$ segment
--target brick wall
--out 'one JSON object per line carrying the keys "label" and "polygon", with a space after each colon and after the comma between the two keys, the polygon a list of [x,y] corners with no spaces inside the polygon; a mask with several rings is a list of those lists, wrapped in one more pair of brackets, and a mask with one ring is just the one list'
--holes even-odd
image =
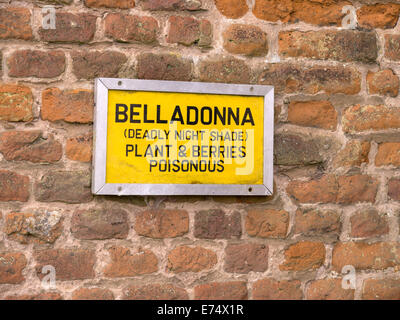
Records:
{"label": "brick wall", "polygon": [[[400,197],[400,107],[398,98],[400,66],[400,1],[282,0],[87,0],[20,1],[0,0],[0,299],[158,299],[328,299],[365,299],[400,298],[400,254],[399,231]],[[272,197],[135,197],[93,196],[90,191],[93,107],[93,81],[94,77],[124,77],[128,78],[266,84],[275,86],[275,191]],[[56,29],[42,28],[42,5],[53,4],[56,8]],[[356,288],[345,289],[342,284],[344,265],[355,267]],[[43,286],[45,265],[56,269],[56,287],[47,291]],[[342,28],[347,15],[341,9],[352,4],[358,21],[355,29]]]}

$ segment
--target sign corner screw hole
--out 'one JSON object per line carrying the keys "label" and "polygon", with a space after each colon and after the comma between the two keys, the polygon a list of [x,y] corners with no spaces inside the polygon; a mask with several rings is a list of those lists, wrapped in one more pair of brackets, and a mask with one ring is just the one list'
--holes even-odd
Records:
{"label": "sign corner screw hole", "polygon": [[253,188],[251,187],[247,189],[249,190],[248,191],[251,193],[253,190]]}
{"label": "sign corner screw hole", "polygon": [[122,81],[118,81],[118,86],[121,86],[122,85]]}

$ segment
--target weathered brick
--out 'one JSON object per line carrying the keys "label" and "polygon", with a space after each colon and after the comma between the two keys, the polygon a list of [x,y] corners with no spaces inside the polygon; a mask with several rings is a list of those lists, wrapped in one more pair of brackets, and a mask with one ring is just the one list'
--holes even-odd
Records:
{"label": "weathered brick", "polygon": [[324,100],[322,101],[291,101],[288,107],[288,122],[296,125],[319,128],[330,130],[335,130],[337,126],[337,113],[334,107],[329,101]]}
{"label": "weathered brick", "polygon": [[376,209],[371,207],[367,209],[362,209],[353,214],[350,219],[351,227],[350,236],[357,238],[372,237],[381,236],[389,233],[389,227],[387,219],[383,216],[380,215]]}
{"label": "weathered brick", "polygon": [[396,178],[393,178],[389,180],[388,185],[388,195],[391,199],[395,200],[400,201],[400,179]]}
{"label": "weathered brick", "polygon": [[158,259],[152,251],[148,250],[143,250],[139,249],[139,251],[133,254],[132,254],[128,248],[114,246],[109,249],[108,250],[111,258],[111,262],[105,267],[104,271],[104,275],[111,278],[126,277],[131,277],[141,275],[155,273],[158,269]]}
{"label": "weathered brick", "polygon": [[198,272],[211,269],[216,265],[217,261],[217,256],[215,252],[206,248],[200,247],[179,246],[169,252],[167,259],[167,270],[171,272],[177,273],[188,272]]}
{"label": "weathered brick", "polygon": [[16,284],[21,283],[25,281],[25,277],[22,273],[27,264],[27,260],[24,254],[19,252],[10,252],[6,253],[0,253],[0,284]]}
{"label": "weathered brick", "polygon": [[204,211],[196,212],[195,216],[194,229],[194,236],[198,238],[209,239],[223,239],[240,238],[242,233],[241,224],[241,218],[239,212],[235,212],[230,215],[221,210],[210,210],[208,211]]}
{"label": "weathered brick", "polygon": [[68,139],[66,145],[66,155],[68,159],[76,161],[85,162],[90,162],[92,158],[93,140],[92,134],[86,134],[74,137]]}
{"label": "weathered brick", "polygon": [[362,295],[362,299],[367,300],[400,300],[400,279],[386,278],[384,279],[368,279],[364,280]]}
{"label": "weathered brick", "polygon": [[7,62],[10,77],[25,77],[48,78],[54,78],[60,76],[65,71],[66,63],[65,55],[62,51],[56,50],[49,51],[33,50],[26,49],[28,50],[18,50],[13,52],[8,59]]}
{"label": "weathered brick", "polygon": [[154,284],[149,284],[142,286],[133,285],[125,289],[125,293],[124,298],[126,300],[188,300],[189,298],[187,293],[185,289],[176,286],[171,284],[160,284],[156,283]]}
{"label": "weathered brick", "polygon": [[135,0],[85,0],[84,2],[87,7],[102,8],[110,8],[127,9],[134,8],[135,6]]}
{"label": "weathered brick", "polygon": [[285,271],[304,271],[313,270],[317,269],[323,265],[325,258],[326,250],[324,244],[320,242],[311,242],[306,241],[300,242],[290,245],[285,251],[285,259],[284,263],[279,266],[280,270]]}
{"label": "weathered brick", "polygon": [[380,28],[384,29],[393,28],[396,26],[399,16],[400,10],[400,4],[390,3],[385,4],[381,4],[377,4],[369,5],[362,6],[357,12],[357,22],[361,27],[371,29],[376,28]]}
{"label": "weathered brick", "polygon": [[212,42],[212,28],[211,23],[207,20],[203,19],[201,20],[190,17],[171,16],[168,21],[169,23],[169,29],[166,41],[169,43],[177,43],[182,45],[189,46],[194,44],[200,47],[209,47]]}
{"label": "weathered brick", "polygon": [[114,295],[111,290],[100,288],[82,288],[75,290],[72,294],[72,300],[114,300]]}
{"label": "weathered brick", "polygon": [[303,295],[300,287],[302,283],[298,280],[283,280],[279,281],[271,278],[257,280],[253,285],[253,299],[256,300],[301,300]]}
{"label": "weathered brick", "polygon": [[36,262],[36,272],[39,278],[43,278],[42,269],[45,265],[50,265],[55,268],[57,280],[78,280],[94,278],[95,274],[94,271],[94,267],[96,260],[95,253],[93,250],[79,249],[47,249],[34,252],[34,258]]}
{"label": "weathered brick", "polygon": [[374,32],[368,32],[347,30],[335,31],[307,31],[305,32],[292,30],[294,31],[283,31],[279,33],[279,54],[283,57],[303,57],[322,60],[334,60],[346,62],[354,61],[366,63],[374,63],[378,55],[378,49],[376,36]]}
{"label": "weathered brick", "polygon": [[400,248],[398,243],[382,242],[371,243],[371,244],[363,242],[347,242],[336,244],[333,250],[332,257],[332,263],[333,267],[336,271],[340,272],[345,265],[352,265],[357,270],[366,270],[370,269],[381,270],[393,267],[398,267],[400,263]]}
{"label": "weathered brick", "polygon": [[32,34],[31,21],[31,13],[29,9],[21,7],[13,7],[9,8],[0,8],[0,21],[2,22],[0,26],[0,39],[14,39],[31,40],[33,36]]}
{"label": "weathered brick", "polygon": [[62,156],[62,146],[58,141],[54,140],[54,137],[50,135],[46,139],[43,135],[43,132],[39,131],[9,131],[0,134],[0,151],[6,160],[23,161],[27,161],[35,163],[53,163],[59,161]]}
{"label": "weathered brick", "polygon": [[397,75],[390,69],[386,69],[377,72],[373,72],[369,71],[367,75],[367,81],[369,94],[388,95],[386,96],[396,97],[399,92],[399,79]]}
{"label": "weathered brick", "polygon": [[119,239],[126,239],[129,229],[127,214],[124,210],[118,209],[101,209],[97,210],[93,209],[91,210],[79,210],[74,213],[71,220],[71,232],[73,236],[79,239],[90,240],[101,240],[114,238]]}
{"label": "weathered brick", "polygon": [[349,140],[346,145],[336,156],[333,163],[334,167],[360,167],[364,163],[369,164],[369,158],[368,158],[371,145],[369,141],[353,140]]}
{"label": "weathered brick", "polygon": [[233,281],[229,282],[216,282],[199,285],[194,288],[194,294],[196,300],[246,300],[248,297],[246,282],[238,281]]}
{"label": "weathered brick", "polygon": [[214,0],[215,4],[218,9],[220,13],[228,18],[235,19],[239,18],[243,16],[247,13],[249,9],[246,0]]}
{"label": "weathered brick", "polygon": [[292,22],[302,21],[311,24],[324,26],[331,25],[341,26],[342,20],[345,15],[342,11],[343,6],[347,5],[351,5],[351,2],[339,0],[327,0],[323,1],[305,0],[256,0],[253,9],[253,14],[258,18],[263,20],[275,22],[279,21],[286,22]]}
{"label": "weathered brick", "polygon": [[200,76],[199,74],[200,81],[209,82],[236,83],[251,83],[251,69],[244,61],[233,58],[225,58],[221,59],[204,60],[199,63],[199,68]]}
{"label": "weathered brick", "polygon": [[385,58],[390,59],[388,60],[399,61],[400,59],[400,35],[398,34],[386,34],[385,37]]}
{"label": "weathered brick", "polygon": [[52,243],[61,235],[63,227],[63,218],[61,212],[47,210],[42,212],[30,213],[11,213],[6,216],[4,232],[8,235],[8,238],[24,244],[33,243]]}
{"label": "weathered brick", "polygon": [[263,56],[268,54],[268,41],[267,34],[260,28],[256,26],[241,24],[230,25],[223,33],[224,43],[223,45],[225,50],[231,53],[236,54],[240,54],[250,56]]}
{"label": "weathered brick", "polygon": [[29,177],[18,174],[14,172],[4,170],[0,170],[0,201],[16,201],[27,202],[29,198],[30,194],[30,181]]}
{"label": "weathered brick", "polygon": [[297,209],[295,217],[295,228],[294,230],[295,234],[300,234],[304,236],[333,236],[338,237],[340,233],[340,229],[341,225],[340,220],[340,215],[338,212],[331,210],[309,209]]}
{"label": "weathered brick", "polygon": [[46,202],[55,202],[78,203],[83,203],[91,201],[93,197],[90,188],[91,185],[90,172],[82,171],[76,171],[72,172],[66,171],[50,171],[45,174],[35,184],[35,197],[37,201]]}
{"label": "weathered brick", "polygon": [[32,301],[39,300],[37,301],[44,300],[63,300],[62,295],[61,297],[60,293],[54,292],[41,292],[43,293],[33,294],[13,295],[5,297],[5,300],[26,300],[30,301],[31,299]]}
{"label": "weathered brick", "polygon": [[251,236],[263,238],[285,238],[287,233],[289,222],[289,213],[283,210],[279,210],[259,208],[247,208],[247,214],[245,220],[245,224],[246,232]]}
{"label": "weathered brick", "polygon": [[66,12],[57,12],[55,19],[55,29],[48,29],[40,28],[38,32],[41,40],[48,42],[62,42],[85,43],[89,42],[93,39],[96,29],[96,16],[86,13],[78,14],[74,14]]}
{"label": "weathered brick", "polygon": [[143,53],[138,56],[137,61],[137,77],[140,79],[169,80],[182,81],[188,81],[192,80],[192,72],[193,64],[191,60],[182,58],[178,55],[174,54],[163,54]]}
{"label": "weathered brick", "polygon": [[149,44],[153,43],[157,41],[157,35],[159,32],[158,22],[153,17],[143,16],[138,16],[128,15],[117,13],[113,13],[107,15],[105,19],[105,34],[115,40],[123,42],[138,42],[142,43]]}
{"label": "weathered brick", "polygon": [[306,293],[306,298],[309,300],[354,300],[354,296],[355,290],[353,289],[344,289],[342,286],[342,279],[332,279],[328,278],[326,279],[316,280],[311,282],[307,288]]}
{"label": "weathered brick", "polygon": [[33,120],[33,112],[32,108],[33,104],[33,97],[31,89],[29,87],[17,85],[9,85],[2,84],[0,87],[0,120],[17,122],[18,121],[29,121]]}
{"label": "weathered brick", "polygon": [[345,109],[342,120],[342,124],[344,132],[349,133],[354,133],[372,130],[374,131],[400,128],[400,108],[393,108],[382,105],[364,105],[366,106],[356,105]]}
{"label": "weathered brick", "polygon": [[142,236],[161,239],[162,238],[173,238],[182,236],[189,231],[189,217],[187,212],[183,210],[164,210],[154,209],[152,210],[147,210],[137,213],[134,226],[135,231]]}
{"label": "weathered brick", "polygon": [[375,160],[375,165],[378,166],[388,166],[390,165],[398,167],[400,166],[400,143],[398,142],[388,142],[386,143],[380,143],[378,146],[378,151]]}
{"label": "weathered brick", "polygon": [[184,10],[193,11],[202,9],[202,0],[195,0],[191,1],[183,0],[142,0],[141,3],[142,9],[146,10],[157,11],[174,11],[179,10],[183,11]]}
{"label": "weathered brick", "polygon": [[268,85],[274,85],[276,93],[294,93],[315,94],[320,92],[324,92],[328,94],[336,94],[341,93],[351,95],[359,93],[361,89],[361,77],[359,71],[354,68],[345,66],[324,66],[320,65],[312,66],[297,65],[288,63],[276,63],[268,65],[261,73],[259,79],[259,84]]}
{"label": "weathered brick", "polygon": [[115,51],[109,51],[106,50],[102,51],[74,51],[71,53],[73,70],[74,75],[79,79],[85,79],[90,80],[94,78],[101,77],[118,77],[118,74],[122,67],[127,61],[127,57],[122,53]]}
{"label": "weathered brick", "polygon": [[41,117],[43,120],[56,121],[62,120],[66,122],[77,123],[91,123],[93,120],[93,114],[94,106],[93,91],[84,89],[66,90],[61,90],[57,88],[50,88],[42,91],[42,100]]}
{"label": "weathered brick", "polygon": [[378,180],[369,176],[365,175],[352,175],[348,176],[342,176],[338,177],[338,194],[336,202],[342,204],[350,204],[360,202],[369,202],[374,203],[375,201],[378,188],[379,184]]}
{"label": "weathered brick", "polygon": [[267,270],[268,266],[268,246],[263,244],[249,243],[245,243],[241,244],[232,244],[227,246],[225,250],[225,258],[224,271],[232,273],[240,273],[245,274],[251,272],[263,272]]}

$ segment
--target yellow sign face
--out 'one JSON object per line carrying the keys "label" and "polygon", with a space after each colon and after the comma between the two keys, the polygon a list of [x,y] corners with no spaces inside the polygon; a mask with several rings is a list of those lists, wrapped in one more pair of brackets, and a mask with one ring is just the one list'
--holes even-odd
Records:
{"label": "yellow sign face", "polygon": [[264,123],[264,97],[260,96],[221,95],[209,94],[159,92],[116,90],[108,90],[108,97],[106,171],[106,183],[131,184],[216,184],[263,185]]}

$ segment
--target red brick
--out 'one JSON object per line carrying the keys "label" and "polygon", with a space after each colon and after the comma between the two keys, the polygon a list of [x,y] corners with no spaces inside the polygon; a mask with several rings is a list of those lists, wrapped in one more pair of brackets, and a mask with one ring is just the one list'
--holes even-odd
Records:
{"label": "red brick", "polygon": [[216,282],[205,284],[199,285],[194,288],[194,294],[196,300],[246,300],[248,297],[246,282],[238,281],[233,281],[231,282]]}
{"label": "red brick", "polygon": [[188,46],[195,44],[201,47],[207,47],[211,45],[212,39],[212,27],[209,21],[204,19],[200,20],[190,17],[171,16],[169,19],[169,29],[167,37],[167,43],[175,43],[182,44]]}
{"label": "red brick", "polygon": [[16,201],[27,202],[29,198],[30,194],[30,182],[29,177],[18,174],[14,172],[4,170],[0,170],[0,201]]}
{"label": "red brick", "polygon": [[41,117],[43,120],[54,121],[58,121],[62,120],[66,122],[77,123],[91,123],[93,120],[94,100],[93,95],[93,91],[84,89],[66,90],[61,90],[57,88],[50,88],[42,91],[42,100]]}
{"label": "red brick", "polygon": [[293,23],[299,21],[311,24],[325,26],[332,25],[341,26],[342,20],[345,15],[342,11],[343,6],[352,4],[351,2],[338,0],[327,0],[323,1],[305,0],[301,1],[295,0],[256,0],[253,9],[253,14],[258,18],[263,20],[275,22],[280,21]]}
{"label": "red brick", "polygon": [[14,85],[0,85],[0,120],[9,121],[29,121],[33,120],[33,113],[32,109],[33,103],[33,96],[30,88],[24,86]]}
{"label": "red brick", "polygon": [[135,0],[85,0],[84,2],[87,7],[102,8],[110,8],[127,9],[134,8],[135,6]]}
{"label": "red brick", "polygon": [[336,211],[330,210],[308,209],[299,209],[296,211],[295,222],[295,228],[294,230],[295,234],[300,234],[304,236],[328,236],[332,235],[338,237],[340,233],[340,229],[341,225],[340,220],[340,215]]}
{"label": "red brick", "polygon": [[224,271],[232,273],[240,273],[245,274],[251,272],[263,272],[267,270],[268,266],[268,246],[263,244],[249,243],[245,243],[241,244],[231,244],[226,247],[225,252],[225,258]]}
{"label": "red brick", "polygon": [[167,259],[167,270],[171,272],[177,273],[188,272],[198,272],[208,270],[212,268],[216,265],[217,261],[217,256],[215,252],[206,248],[200,247],[179,246],[169,252]]}
{"label": "red brick", "polygon": [[297,280],[283,280],[279,281],[271,278],[257,280],[253,285],[253,299],[256,300],[301,300],[303,295],[300,286],[301,286],[301,282]]}
{"label": "red brick", "polygon": [[400,143],[398,142],[388,142],[386,143],[380,143],[378,146],[378,151],[375,160],[375,165],[378,166],[388,166],[390,165],[398,167],[400,166]]}
{"label": "red brick", "polygon": [[395,200],[400,201],[400,179],[393,178],[389,180],[388,185],[388,195],[391,199]]}
{"label": "red brick", "polygon": [[33,38],[31,24],[31,13],[29,9],[20,7],[12,7],[10,8],[0,8],[0,21],[2,22],[0,26],[0,39],[13,39],[30,40]]}
{"label": "red brick", "polygon": [[50,265],[55,268],[57,280],[78,280],[94,278],[95,274],[94,271],[94,267],[96,260],[95,253],[93,250],[77,249],[47,249],[47,250],[34,251],[34,258],[36,262],[36,272],[39,278],[43,278],[42,269],[45,265]]}
{"label": "red brick", "polygon": [[199,67],[200,77],[199,75],[200,81],[207,82],[237,83],[241,84],[250,83],[251,81],[251,69],[244,61],[233,58],[224,58],[221,59],[204,60],[200,62]]}
{"label": "red brick", "polygon": [[367,269],[381,270],[393,267],[399,268],[400,262],[400,248],[398,243],[382,242],[371,243],[371,244],[363,242],[347,242],[336,244],[333,250],[332,257],[332,265],[335,271],[341,272],[342,268],[347,265],[352,265],[357,270],[369,270]]}
{"label": "red brick", "polygon": [[74,137],[68,139],[66,145],[66,155],[68,159],[76,161],[85,162],[90,162],[92,158],[93,140],[92,134],[86,134]]}
{"label": "red brick", "polygon": [[359,71],[354,68],[340,65],[336,66],[330,66],[316,65],[312,66],[298,65],[287,63],[275,63],[268,65],[260,74],[258,82],[263,85],[274,85],[276,93],[294,93],[315,94],[320,92],[324,92],[328,94],[337,94],[341,93],[349,95],[353,95],[359,93],[361,88],[361,77]]}
{"label": "red brick", "polygon": [[72,294],[72,300],[114,300],[114,296],[112,292],[113,291],[107,290],[109,289],[95,288],[82,288],[75,290]]}
{"label": "red brick", "polygon": [[393,108],[382,105],[367,105],[363,106],[359,105],[355,105],[346,109],[343,116],[342,121],[343,129],[345,133],[354,133],[372,130],[374,131],[400,128],[400,108]]}
{"label": "red brick", "polygon": [[385,58],[390,59],[388,60],[399,61],[400,59],[400,35],[398,34],[386,34],[385,37]]}
{"label": "red brick", "polygon": [[12,252],[7,253],[0,253],[0,284],[16,284],[21,283],[25,281],[25,277],[22,273],[27,264],[27,260],[24,254],[19,252]]}
{"label": "red brick", "polygon": [[100,77],[118,77],[118,74],[122,67],[127,61],[127,57],[122,53],[115,51],[111,51],[103,50],[101,51],[74,51],[71,53],[73,70],[74,75],[79,79],[85,79],[89,80]]}
{"label": "red brick", "polygon": [[194,229],[194,235],[196,238],[209,239],[223,239],[240,238],[242,233],[241,224],[241,218],[239,212],[235,212],[230,215],[221,210],[210,210],[208,211],[204,211],[196,212],[195,216]]}
{"label": "red brick", "polygon": [[62,147],[60,143],[54,139],[51,135],[46,138],[43,136],[43,132],[39,131],[9,131],[0,134],[0,153],[2,153],[5,159],[11,161],[27,161],[35,163],[53,163],[59,161],[62,156]]}
{"label": "red brick", "polygon": [[316,280],[311,282],[306,291],[306,296],[308,300],[354,300],[354,295],[355,289],[344,289],[342,286],[342,279],[331,279],[327,278],[327,279]]}
{"label": "red brick", "polygon": [[346,62],[355,61],[365,63],[373,63],[377,60],[378,52],[377,39],[374,32],[369,32],[346,30],[334,31],[330,30],[326,31],[307,31],[305,32],[292,30],[294,31],[283,31],[279,33],[279,54],[283,57],[293,57],[297,58],[302,57],[323,60],[334,60]]}
{"label": "red brick", "polygon": [[247,214],[245,220],[245,225],[246,231],[250,236],[264,238],[286,238],[289,222],[289,213],[283,210],[279,210],[259,208],[250,208],[246,210]]}
{"label": "red brick", "polygon": [[137,77],[140,79],[169,80],[180,81],[188,81],[192,80],[192,72],[193,64],[191,60],[183,58],[181,56],[173,54],[163,54],[143,53],[138,56],[137,61]]}
{"label": "red brick", "polygon": [[23,244],[33,243],[37,243],[41,244],[46,243],[54,243],[57,238],[61,235],[63,228],[63,218],[60,212],[54,211],[44,211],[46,212],[26,213],[11,213],[6,216],[4,232],[8,235],[8,238],[19,242]]}
{"label": "red brick", "polygon": [[39,300],[37,301],[44,300],[63,300],[62,296],[59,293],[55,292],[44,292],[42,293],[34,294],[30,294],[14,295],[5,297],[5,300],[30,300],[34,301]]}
{"label": "red brick", "polygon": [[134,226],[135,231],[142,236],[159,239],[164,238],[173,238],[181,236],[189,232],[189,217],[187,212],[183,210],[166,210],[154,209],[152,210],[147,210],[137,213]]}
{"label": "red brick", "polygon": [[79,210],[74,213],[71,220],[71,232],[75,238],[86,240],[100,240],[116,238],[117,239],[125,239],[129,231],[128,219],[127,214],[124,210],[118,209],[92,209],[88,210]]}
{"label": "red brick", "polygon": [[379,28],[386,29],[395,27],[397,23],[399,17],[400,9],[400,5],[392,3],[388,3],[386,4],[380,4],[366,5],[361,7],[357,12],[357,19],[358,23],[361,27],[370,29]]}
{"label": "red brick", "polygon": [[367,81],[369,94],[388,95],[386,96],[396,97],[399,92],[399,79],[397,75],[390,69],[386,69],[377,72],[373,72],[369,71],[367,75]]}
{"label": "red brick", "polygon": [[344,204],[350,204],[360,202],[369,202],[374,203],[375,201],[378,188],[379,184],[378,180],[369,176],[365,175],[353,175],[349,176],[342,176],[338,177],[338,182],[339,186],[337,199],[337,203]]}
{"label": "red brick", "polygon": [[202,9],[202,0],[187,1],[185,0],[141,0],[142,9],[146,10],[157,11],[174,11],[179,10],[183,11],[184,10],[193,11]]}
{"label": "red brick", "polygon": [[297,125],[320,128],[330,130],[335,130],[337,126],[337,113],[335,109],[332,104],[328,101],[291,101],[288,108],[288,122]]}
{"label": "red brick", "polygon": [[189,298],[187,293],[184,289],[171,284],[160,284],[156,283],[154,284],[148,284],[143,286],[139,286],[135,285],[128,287],[125,291],[124,299],[127,300],[188,300]]}
{"label": "red brick", "polygon": [[389,233],[389,227],[387,219],[383,216],[381,216],[375,208],[370,208],[368,209],[360,210],[351,216],[350,220],[351,226],[351,230],[350,235],[355,238],[374,237],[381,236]]}
{"label": "red brick", "polygon": [[336,156],[333,163],[334,167],[360,167],[364,163],[369,164],[369,158],[368,158],[371,146],[370,142],[358,140],[349,140],[346,145]]}
{"label": "red brick", "polygon": [[325,258],[326,251],[323,243],[319,242],[311,242],[303,241],[305,242],[300,242],[290,245],[285,251],[285,259],[284,263],[279,266],[280,270],[285,271],[306,271],[313,270],[317,269],[323,265]]}
{"label": "red brick", "polygon": [[104,275],[111,278],[126,277],[131,277],[141,275],[155,273],[158,269],[158,259],[152,251],[148,250],[143,250],[139,249],[137,253],[132,254],[128,248],[114,246],[109,249],[108,250],[111,258],[111,262],[105,267],[104,271]]}
{"label": "red brick", "polygon": [[78,203],[83,203],[90,202],[93,198],[90,187],[91,187],[90,171],[48,171],[36,182],[34,187],[35,191],[35,200],[42,202],[55,202]]}
{"label": "red brick", "polygon": [[243,16],[247,13],[249,8],[248,7],[246,0],[214,0],[215,4],[218,9],[220,13],[228,18],[235,19],[239,18]]}
{"label": "red brick", "polygon": [[48,78],[54,78],[60,76],[65,71],[66,63],[65,55],[62,51],[56,50],[49,51],[33,50],[17,50],[12,53],[8,59],[7,62],[10,77],[25,77]]}
{"label": "red brick", "polygon": [[107,15],[105,19],[105,34],[115,40],[123,42],[138,42],[142,43],[149,44],[153,43],[157,41],[157,35],[159,32],[158,22],[154,18],[145,16],[138,16],[128,15],[117,13],[113,13]]}
{"label": "red brick", "polygon": [[87,43],[93,40],[94,35],[96,30],[96,16],[85,13],[79,14],[74,14],[66,12],[56,12],[55,23],[56,21],[55,29],[46,29],[40,28],[38,32],[40,37],[41,41],[52,42],[64,42],[83,43]]}
{"label": "red brick", "polygon": [[256,26],[241,24],[230,25],[223,33],[224,43],[223,45],[225,50],[231,53],[236,54],[240,54],[250,56],[265,56],[268,52],[268,41],[267,34],[260,28]]}
{"label": "red brick", "polygon": [[362,294],[362,299],[367,300],[400,300],[400,279],[384,278],[386,279],[368,279],[364,280],[364,284]]}

